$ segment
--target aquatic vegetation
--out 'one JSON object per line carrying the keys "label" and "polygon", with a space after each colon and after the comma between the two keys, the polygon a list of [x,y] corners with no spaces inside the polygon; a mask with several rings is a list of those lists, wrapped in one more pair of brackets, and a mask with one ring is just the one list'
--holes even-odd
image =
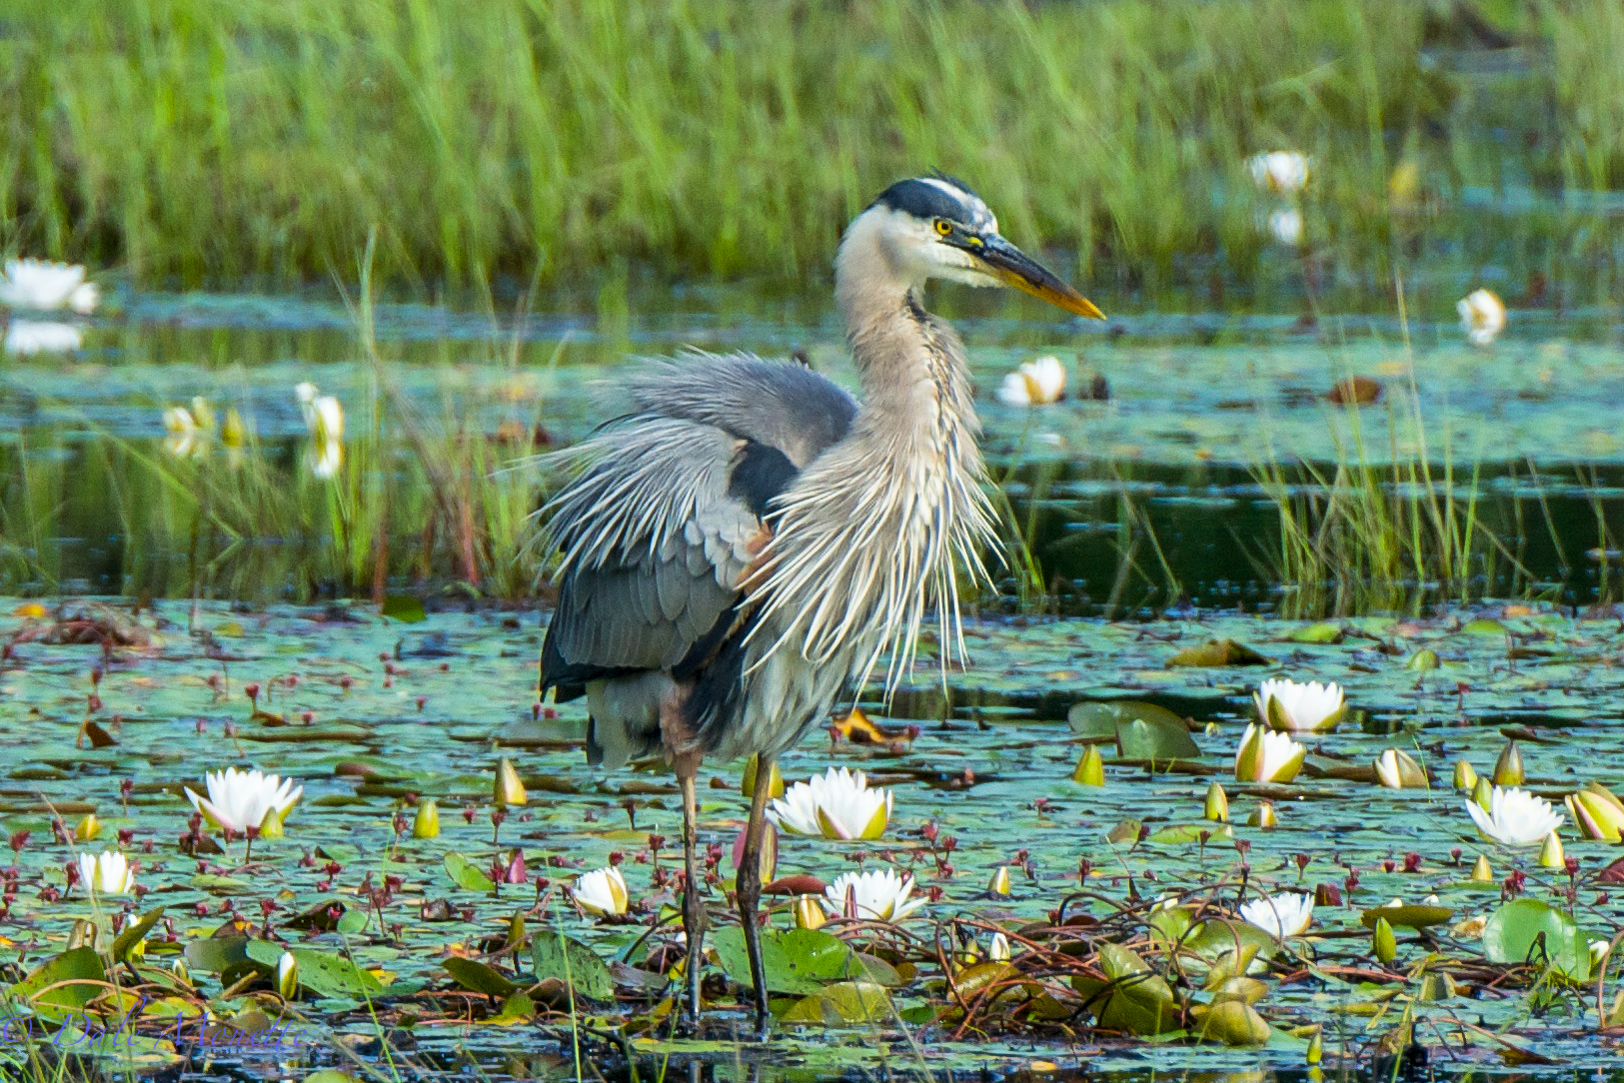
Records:
{"label": "aquatic vegetation", "polygon": [[1286,678],[1272,678],[1263,681],[1253,697],[1260,720],[1276,730],[1294,732],[1328,732],[1335,729],[1347,713],[1346,699],[1342,688],[1334,682],[1299,682]]}
{"label": "aquatic vegetation", "polygon": [[343,433],[344,419],[342,405],[336,397],[329,395],[320,395],[315,385],[309,382],[302,382],[296,386],[295,391],[311,440],[306,457],[307,466],[313,477],[328,481],[336,476],[343,460]]}
{"label": "aquatic vegetation", "polygon": [[[1368,1062],[1367,1040],[1405,1040],[1470,1008],[1477,1029],[1449,1038],[1451,1052],[1478,1064],[1512,1040],[1576,1062],[1594,1053],[1612,1019],[1615,976],[1597,1005],[1596,941],[1618,922],[1609,843],[1569,837],[1559,868],[1510,850],[1497,870],[1460,847],[1464,818],[1440,796],[1370,787],[1368,763],[1393,742],[1383,723],[1403,717],[1430,754],[1452,763],[1515,710],[1543,739],[1523,746],[1531,777],[1610,770],[1586,730],[1615,689],[1612,662],[1624,646],[1617,616],[1500,608],[1421,619],[1348,619],[1341,642],[1312,632],[1320,626],[1224,613],[1144,624],[1060,619],[973,622],[979,669],[909,686],[887,713],[926,725],[911,742],[811,742],[784,758],[791,777],[823,777],[830,760],[899,791],[887,839],[841,845],[784,835],[762,940],[770,961],[775,1053],[846,1057],[872,1070],[916,1043],[931,1071],[1006,1042],[1063,1065],[1115,1057],[1218,1058],[1230,1046],[1296,1065],[1321,1027],[1325,1064]],[[8,919],[38,928],[38,940],[21,945],[13,995],[45,1018],[61,981],[113,982],[154,998],[130,1023],[157,1061],[174,1062],[173,1013],[230,1019],[278,994],[315,1029],[369,1026],[452,1034],[481,1065],[505,1054],[504,1037],[569,1061],[578,1019],[583,1065],[615,1054],[597,1033],[634,1030],[651,1055],[684,1055],[662,1029],[681,953],[672,924],[674,792],[652,774],[605,779],[582,761],[583,704],[527,709],[521,690],[496,722],[466,717],[468,687],[523,689],[539,638],[502,607],[456,607],[407,623],[357,604],[255,607],[199,602],[195,636],[177,632],[184,605],[0,602],[3,688],[22,755],[10,770],[54,806],[87,808],[70,834],[121,833],[120,851],[140,856],[139,900],[64,889],[64,866],[86,855],[56,832],[34,793],[7,799],[13,855]],[[1240,810],[1262,808],[1255,786],[1229,784],[1227,821],[1193,817],[1255,707],[1256,669],[1209,650],[1209,665],[1166,667],[1169,658],[1215,641],[1250,642],[1343,689],[1365,723],[1313,745],[1297,777],[1266,792],[1285,814],[1267,831]],[[250,745],[260,766],[304,781],[297,846],[268,847],[246,866],[195,829],[179,834],[168,787],[141,781],[150,762],[227,750]],[[737,925],[726,924],[722,884],[704,895],[716,922],[703,977],[716,1028],[704,1037],[729,1051],[750,978]],[[490,835],[493,739],[532,782],[527,805],[506,807],[501,845]],[[99,697],[89,712],[107,743],[77,753],[87,771],[40,771],[37,751],[64,744],[87,714],[74,682]],[[701,797],[722,819],[743,817],[737,767],[713,770]],[[1075,738],[1108,761],[1109,787],[1074,787]],[[1372,1013],[1370,1039],[1335,1036],[1347,1007]],[[1425,647],[1448,659],[1448,676],[1408,669],[1407,657]],[[701,838],[721,872],[735,824]],[[73,948],[76,927],[99,920],[101,953]],[[433,806],[436,833],[417,835],[413,815]],[[94,687],[83,675],[106,643],[105,671]],[[116,1019],[114,1007],[87,1006],[91,1019]],[[1380,1014],[1401,997],[1411,1019]]]}
{"label": "aquatic vegetation", "polygon": [[584,911],[597,916],[617,916],[626,914],[629,903],[629,894],[627,886],[618,868],[611,866],[593,870],[579,876],[571,887],[571,897]]}
{"label": "aquatic vegetation", "polygon": [[1271,193],[1294,195],[1306,187],[1310,178],[1312,166],[1310,158],[1301,152],[1291,151],[1274,151],[1255,155],[1247,159],[1245,164],[1257,186]]}
{"label": "aquatic vegetation", "polygon": [[1234,774],[1237,781],[1256,782],[1288,782],[1295,778],[1302,766],[1307,753],[1306,747],[1292,739],[1288,733],[1275,732],[1262,725],[1253,723],[1247,726],[1234,760]]}
{"label": "aquatic vegetation", "polygon": [[840,874],[825,890],[823,904],[829,917],[892,922],[899,922],[926,905],[928,899],[912,897],[915,885],[913,875],[899,874],[892,867],[855,873],[851,872]]}
{"label": "aquatic vegetation", "polygon": [[1388,748],[1384,750],[1374,763],[1373,767],[1379,784],[1387,789],[1424,789],[1428,787],[1428,775],[1414,758],[1401,749]]}
{"label": "aquatic vegetation", "polygon": [[295,787],[293,779],[263,772],[257,769],[240,771],[234,767],[222,771],[205,773],[206,798],[187,787],[182,790],[195,809],[224,831],[242,834],[257,832],[268,815],[274,814],[280,822],[303,793],[303,786]]}
{"label": "aquatic vegetation", "polygon": [[93,313],[99,301],[98,286],[86,280],[86,269],[81,265],[30,259],[10,259],[5,262],[0,278],[0,307],[41,312],[65,309],[81,314]]}
{"label": "aquatic vegetation", "polygon": [[780,828],[793,834],[841,840],[876,839],[883,836],[894,806],[894,794],[885,788],[870,788],[864,772],[832,767],[824,774],[789,786],[782,798],[773,799],[768,814]]}
{"label": "aquatic vegetation", "polygon": [[1313,895],[1304,893],[1283,893],[1262,897],[1243,904],[1239,909],[1240,916],[1249,923],[1263,930],[1276,939],[1300,935],[1309,928],[1315,904]]}
{"label": "aquatic vegetation", "polygon": [[1590,783],[1584,789],[1563,797],[1564,805],[1583,837],[1617,843],[1624,832],[1624,804],[1608,789],[1596,783]]}
{"label": "aquatic vegetation", "polygon": [[1500,297],[1490,289],[1478,288],[1457,302],[1457,310],[1463,327],[1471,344],[1480,347],[1492,345],[1507,326],[1507,309]]}
{"label": "aquatic vegetation", "polygon": [[78,856],[79,881],[90,891],[97,895],[129,894],[136,884],[127,859],[122,852],[114,850],[94,855],[87,852]]}
{"label": "aquatic vegetation", "polygon": [[1503,788],[1497,785],[1492,788],[1487,809],[1472,799],[1465,800],[1466,809],[1484,838],[1507,846],[1520,847],[1542,842],[1565,822],[1562,814],[1555,812],[1550,802],[1519,788]]}
{"label": "aquatic vegetation", "polygon": [[998,400],[1008,405],[1023,406],[1047,405],[1057,402],[1063,395],[1066,383],[1065,367],[1056,356],[1046,355],[1020,365],[1016,372],[1006,374],[997,391]]}

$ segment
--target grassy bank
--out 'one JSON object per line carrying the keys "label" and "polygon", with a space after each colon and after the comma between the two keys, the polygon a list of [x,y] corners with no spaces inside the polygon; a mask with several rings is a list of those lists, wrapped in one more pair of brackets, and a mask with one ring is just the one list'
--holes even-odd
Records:
{"label": "grassy bank", "polygon": [[1446,2],[1395,6],[1386,0],[865,4],[515,0],[448,6],[417,0],[273,0],[18,0],[0,22],[0,92],[12,106],[0,123],[0,248],[124,268],[137,283],[285,282],[345,274],[371,226],[379,228],[379,278],[408,291],[505,275],[591,290],[604,276],[758,276],[788,284],[824,272],[839,226],[886,181],[933,165],[962,174],[985,189],[1011,235],[1077,252],[1078,275],[1119,278],[1109,292],[1266,279],[1259,196],[1241,164],[1254,151],[1290,146],[1316,156],[1305,221],[1323,281],[1381,286],[1400,263],[1446,259],[1466,275],[1492,263],[1513,295],[1536,273],[1584,301],[1613,287],[1620,245],[1597,191],[1624,183],[1624,12],[1609,0],[1481,4],[1478,10],[1506,37],[1496,41]]}

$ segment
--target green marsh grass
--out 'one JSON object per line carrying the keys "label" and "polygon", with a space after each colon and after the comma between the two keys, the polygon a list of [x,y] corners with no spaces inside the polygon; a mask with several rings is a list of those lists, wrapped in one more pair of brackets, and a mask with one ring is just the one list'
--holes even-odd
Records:
{"label": "green marsh grass", "polygon": [[[376,223],[379,284],[420,294],[510,276],[593,297],[600,284],[631,276],[752,278],[788,286],[825,273],[839,228],[886,182],[936,166],[980,184],[1012,237],[1076,254],[1069,270],[1117,295],[1205,283],[1214,267],[1252,284],[1264,273],[1258,215],[1265,208],[1242,163],[1257,151],[1298,148],[1316,158],[1307,212],[1320,254],[1343,281],[1368,283],[1373,296],[1419,240],[1427,259],[1466,274],[1495,263],[1513,284],[1541,271],[1576,299],[1603,298],[1618,284],[1617,188],[1624,186],[1624,16],[1612,0],[1483,0],[1477,6],[1513,43],[1499,50],[1473,37],[1446,3],[1393,4],[1387,0],[1121,0],[1089,4],[967,0],[890,4],[494,0],[476,5],[306,0],[19,0],[9,6],[0,69],[0,250],[83,260],[146,285],[310,282],[345,268]],[[1389,185],[1400,165],[1417,169],[1418,192],[1396,195]],[[1515,217],[1484,210],[1484,193],[1536,211]]]}
{"label": "green marsh grass", "polygon": [[1450,433],[1431,441],[1417,405],[1412,367],[1409,384],[1391,394],[1372,427],[1359,406],[1327,407],[1341,415],[1336,427],[1338,456],[1333,463],[1284,462],[1272,452],[1252,473],[1278,514],[1278,535],[1261,543],[1269,549],[1256,555],[1260,573],[1280,586],[1282,615],[1293,618],[1387,612],[1418,614],[1437,602],[1467,604],[1486,597],[1508,568],[1514,597],[1530,593],[1535,582],[1512,546],[1483,520],[1481,505],[1484,488],[1481,465],[1461,468]]}

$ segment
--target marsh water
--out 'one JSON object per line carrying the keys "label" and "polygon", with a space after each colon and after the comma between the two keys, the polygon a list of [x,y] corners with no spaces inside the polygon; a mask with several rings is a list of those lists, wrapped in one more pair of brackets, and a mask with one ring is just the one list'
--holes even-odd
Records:
{"label": "marsh water", "polygon": [[[1151,615],[1176,607],[1302,612],[1278,553],[1282,503],[1321,492],[1338,471],[1374,470],[1395,493],[1394,464],[1422,464],[1438,494],[1469,502],[1498,543],[1453,592],[1419,576],[1385,601],[1410,606],[1473,597],[1531,596],[1574,607],[1612,599],[1617,558],[1613,529],[1624,490],[1624,441],[1615,418],[1624,389],[1611,310],[1519,313],[1512,334],[1488,351],[1467,346],[1441,293],[1428,307],[1430,319],[1126,314],[1101,325],[1057,322],[1032,307],[959,294],[943,299],[971,346],[989,462],[1008,499],[1011,541],[1029,545],[1041,571],[1044,610],[1069,615]],[[0,377],[0,504],[10,513],[12,559],[0,563],[0,587],[15,592],[188,595],[181,539],[130,535],[118,501],[162,453],[162,408],[203,396],[219,409],[238,408],[271,458],[291,466],[305,430],[291,387],[308,379],[349,404],[353,434],[360,405],[378,397],[378,380],[360,358],[352,312],[332,300],[244,295],[139,295],[90,327],[84,348],[69,359],[9,358]],[[611,312],[496,314],[425,305],[378,304],[372,317],[390,383],[433,425],[477,438],[521,426],[552,447],[576,439],[609,415],[628,355],[667,355],[685,348],[803,354],[834,379],[856,387],[837,327],[829,316],[740,292],[698,289],[635,296]],[[259,537],[249,572],[209,587],[231,598],[298,600],[312,589],[295,575],[300,545],[319,538]],[[1003,405],[991,394],[1005,372],[1044,353],[1060,356],[1070,375],[1065,401],[1039,410]],[[45,521],[29,532],[16,529],[30,514],[27,467],[44,468],[52,487]],[[1360,407],[1332,401],[1339,380],[1373,380],[1378,399]]]}
{"label": "marsh water", "polygon": [[[1588,938],[1611,939],[1621,913],[1601,876],[1617,849],[1569,835],[1576,873],[1552,872],[1476,836],[1448,777],[1460,757],[1486,774],[1508,738],[1521,742],[1530,786],[1553,799],[1587,781],[1620,783],[1624,625],[1612,606],[1624,475],[1624,368],[1612,313],[1523,314],[1492,350],[1467,346],[1442,295],[1412,318],[1119,315],[1103,328],[1058,323],[1029,305],[950,297],[946,305],[971,346],[990,463],[1041,572],[1042,590],[1006,585],[967,628],[973,668],[921,674],[889,705],[864,697],[889,743],[812,737],[783,763],[790,781],[845,763],[894,790],[896,807],[886,839],[859,844],[785,838],[778,870],[831,877],[862,860],[906,863],[937,893],[929,913],[1017,927],[1063,910],[1078,884],[1099,921],[1141,897],[1193,885],[1230,898],[1236,876],[1280,890],[1338,887],[1346,904],[1324,909],[1303,969],[1277,965],[1262,1049],[910,1027],[933,1012],[928,982],[895,991],[895,1014],[832,1026],[786,1026],[769,1053],[710,1034],[699,1040],[608,1040],[613,1012],[581,1018],[594,1068],[607,1078],[649,1078],[670,1054],[680,1078],[1306,1078],[1304,1025],[1322,1026],[1329,1075],[1397,1067],[1376,1048],[1401,1014],[1438,1074],[1616,1078],[1611,1040],[1597,1032],[1594,985],[1529,992],[1475,979],[1472,930],[1405,931],[1392,975],[1370,965],[1360,908],[1436,894],[1455,923],[1492,911],[1513,868],[1538,898],[1565,898]],[[639,981],[654,981],[642,934],[671,899],[656,836],[680,837],[674,786],[661,770],[604,775],[581,761],[582,709],[532,707],[544,604],[528,598],[479,600],[424,578],[385,585],[429,602],[424,616],[402,623],[297,572],[305,538],[256,538],[241,578],[220,571],[199,599],[184,539],[126,532],[134,476],[164,461],[162,408],[200,396],[249,417],[263,454],[293,477],[305,429],[292,388],[306,379],[357,408],[379,392],[345,307],[317,297],[138,295],[89,325],[84,348],[66,359],[9,358],[0,369],[0,501],[7,511],[0,702],[12,751],[0,764],[0,825],[33,838],[13,851],[26,881],[62,885],[52,822],[97,813],[103,841],[127,829],[151,904],[165,905],[180,940],[148,949],[159,960],[265,899],[279,922],[344,898],[356,923],[279,929],[290,941],[343,951],[386,983],[394,1017],[381,1039],[342,986],[307,995],[295,1009],[335,1041],[289,1063],[344,1068],[339,1048],[424,1078],[573,1078],[573,1013],[535,1030],[464,990],[464,1007],[446,1011],[443,960],[508,927],[514,911],[557,923]],[[474,435],[517,425],[563,444],[602,420],[624,355],[703,350],[805,351],[812,365],[849,384],[852,372],[828,318],[754,298],[693,289],[659,305],[633,297],[619,317],[378,304],[373,320],[387,379],[421,416]],[[1401,586],[1396,605],[1326,616],[1292,609],[1309,585],[1280,578],[1280,503],[1344,469],[1425,463],[1437,493],[1467,492],[1502,546],[1470,572],[1466,599],[1422,577]],[[1235,782],[1230,767],[1260,677],[1340,681],[1355,710],[1335,735],[1312,740],[1304,776],[1287,786]],[[233,762],[297,777],[306,792],[283,840],[211,857],[175,851],[190,810],[179,789]],[[1105,788],[1072,782],[1079,755],[1100,737],[1077,705],[1122,703],[1190,722],[1200,752],[1167,771],[1108,748]],[[517,762],[532,798],[498,833],[530,868],[523,886],[484,892],[453,872],[452,856],[485,867],[497,850],[487,809],[499,757]],[[558,901],[558,883],[624,856],[640,924],[597,924]],[[1068,397],[1033,410],[998,403],[991,391],[1015,364],[1051,352],[1069,367]],[[13,940],[58,945],[84,908],[74,893],[54,906],[27,891],[8,901]],[[707,842],[730,844],[743,815],[735,765],[715,765],[701,803]],[[1431,789],[1378,788],[1371,761],[1392,746],[1408,750],[1432,773]],[[402,837],[401,818],[424,796],[441,802],[439,838]],[[184,1071],[259,1079],[268,1063],[192,1056]],[[1215,778],[1230,786],[1235,825],[1202,824],[1202,798]],[[1191,664],[1183,653],[1218,639],[1253,648],[1240,664]],[[1470,996],[1412,998],[1426,964],[1450,974]],[[1326,397],[1351,376],[1380,382],[1381,398],[1360,407]],[[1278,830],[1246,828],[1242,817],[1266,799],[1280,811]],[[1007,898],[983,890],[998,866],[1018,870]],[[1493,860],[1494,883],[1467,876],[1478,851]],[[174,1051],[150,1048],[144,1065],[174,1072]],[[108,739],[83,747],[87,719]]]}

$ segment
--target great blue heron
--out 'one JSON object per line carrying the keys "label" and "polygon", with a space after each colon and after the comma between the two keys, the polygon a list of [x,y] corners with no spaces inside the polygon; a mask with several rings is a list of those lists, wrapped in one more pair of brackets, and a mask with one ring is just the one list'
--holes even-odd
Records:
{"label": "great blue heron", "polygon": [[661,752],[680,783],[684,828],[687,1013],[697,1020],[703,918],[695,860],[695,777],[702,758],[757,757],[754,789],[737,881],[737,901],[751,969],[758,1034],[766,1033],[767,995],[757,930],[762,834],[772,763],[830,712],[842,690],[860,688],[888,652],[887,691],[910,669],[925,612],[936,609],[942,656],[962,655],[956,566],[985,580],[980,551],[995,541],[964,347],[950,325],[923,309],[921,291],[928,278],[1017,287],[1080,315],[1102,318],[1096,306],[1004,239],[988,206],[962,180],[938,175],[900,181],[887,189],[849,225],[835,259],[835,290],[864,394],[862,402],[804,365],[695,353],[653,364],[620,386],[625,412],[570,452],[584,467],[543,509],[549,537],[561,553],[555,579],[559,595],[542,650],[540,684],[560,701],[587,696],[589,762],[613,766]]}

